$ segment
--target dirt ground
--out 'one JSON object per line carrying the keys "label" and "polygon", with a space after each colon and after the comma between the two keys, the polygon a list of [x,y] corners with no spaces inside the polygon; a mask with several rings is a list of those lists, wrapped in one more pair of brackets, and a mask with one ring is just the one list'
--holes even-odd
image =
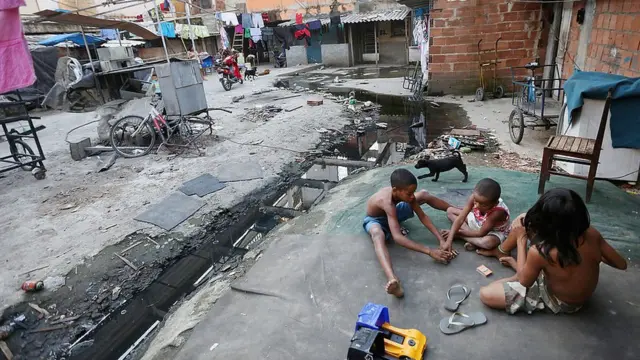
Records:
{"label": "dirt ground", "polygon": [[[164,151],[137,159],[119,158],[114,166],[106,172],[97,172],[98,155],[75,162],[71,159],[65,137],[70,129],[94,119],[94,113],[67,113],[53,112],[41,113],[42,119],[36,121],[36,125],[43,124],[48,127],[39,133],[46,158],[47,178],[38,182],[30,173],[17,170],[2,175],[0,179],[0,201],[5,208],[11,207],[12,211],[5,211],[0,216],[3,233],[0,242],[3,250],[0,256],[5,270],[0,278],[0,303],[3,309],[26,298],[19,289],[22,282],[31,279],[45,279],[46,292],[64,284],[56,280],[105,247],[121,241],[125,235],[142,230],[152,235],[159,233],[159,228],[132,220],[148,206],[160,201],[167,193],[186,181],[204,172],[220,173],[226,163],[242,160],[249,160],[260,165],[264,169],[265,179],[234,183],[226,189],[205,198],[207,203],[195,216],[230,207],[248,193],[272,180],[283,170],[283,166],[301,158],[308,149],[313,149],[321,137],[318,132],[308,130],[317,127],[341,127],[345,122],[339,115],[343,107],[328,101],[320,109],[306,106],[307,95],[281,101],[277,98],[292,95],[285,89],[252,96],[253,91],[269,88],[279,71],[302,71],[303,69],[276,69],[269,75],[241,85],[235,85],[230,92],[225,92],[215,77],[204,83],[209,106],[229,108],[233,114],[215,113],[217,139],[210,139],[204,156],[174,156]],[[267,122],[243,121],[242,116],[248,109],[261,104],[270,104],[275,101],[286,109],[301,105],[300,109],[290,112],[282,112]],[[86,137],[97,138],[96,126],[87,126],[71,133],[70,140]],[[187,234],[194,225],[184,224],[173,231]],[[234,143],[251,143],[262,139],[261,146],[247,146]],[[233,104],[231,98],[245,94],[245,99]],[[0,143],[0,151],[8,152],[7,143]]]}

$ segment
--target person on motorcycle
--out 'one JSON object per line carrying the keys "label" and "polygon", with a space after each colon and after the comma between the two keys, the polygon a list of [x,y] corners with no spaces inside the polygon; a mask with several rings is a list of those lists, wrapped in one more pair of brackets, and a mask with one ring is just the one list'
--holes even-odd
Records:
{"label": "person on motorcycle", "polygon": [[235,49],[232,53],[227,50],[223,53],[223,64],[230,67],[231,68],[233,68],[233,72],[234,76],[238,81],[243,81],[242,76],[240,72],[239,67],[237,63],[237,59],[238,53]]}

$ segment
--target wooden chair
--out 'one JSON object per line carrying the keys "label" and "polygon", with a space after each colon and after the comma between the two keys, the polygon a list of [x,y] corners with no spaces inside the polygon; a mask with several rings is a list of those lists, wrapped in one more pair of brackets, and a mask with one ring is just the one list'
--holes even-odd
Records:
{"label": "wooden chair", "polygon": [[[590,201],[593,190],[599,159],[608,118],[612,94],[612,88],[608,93],[604,106],[602,116],[597,135],[595,139],[561,135],[555,135],[550,138],[544,149],[539,183],[538,194],[544,194],[545,182],[549,180],[551,174],[587,180],[586,198],[586,202]],[[589,166],[589,171],[587,176],[577,175],[559,172],[551,170],[553,160],[558,161],[567,162]]]}

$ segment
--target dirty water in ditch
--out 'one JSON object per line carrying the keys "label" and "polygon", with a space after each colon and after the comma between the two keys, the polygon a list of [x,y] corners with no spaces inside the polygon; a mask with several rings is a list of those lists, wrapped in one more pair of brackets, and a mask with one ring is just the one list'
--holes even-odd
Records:
{"label": "dirty water in ditch", "polygon": [[[13,347],[22,347],[27,358],[56,359],[70,345],[74,345],[67,359],[122,360],[144,338],[148,339],[174,305],[217,274],[231,271],[240,264],[244,255],[259,244],[267,233],[283,221],[311,208],[325,197],[326,191],[348,176],[362,170],[350,167],[313,165],[305,170],[298,170],[297,175],[267,189],[258,189],[255,196],[218,216],[225,219],[200,224],[205,229],[198,240],[180,238],[179,234],[169,233],[151,240],[144,234],[133,234],[120,244],[104,250],[102,259],[82,265],[67,275],[66,285],[55,294],[57,299],[85,299],[83,304],[59,302],[57,307],[75,310],[67,315],[90,314],[89,319],[70,326],[69,344],[60,344],[62,338],[50,332],[37,337],[21,335],[22,339],[9,339]],[[381,106],[377,111],[362,113],[352,117],[357,124],[346,129],[338,144],[327,138],[323,140],[325,156],[346,160],[372,161],[382,165],[400,162],[452,127],[461,127],[469,124],[465,113],[458,105],[441,103],[436,107],[425,101],[411,101],[404,97],[385,95],[355,90],[356,100],[370,101]],[[136,272],[108,256],[138,241],[142,243],[126,255],[144,266]],[[153,249],[165,255],[162,262],[144,254]],[[331,88],[331,94],[346,96],[353,89]],[[14,313],[29,311],[23,303]],[[310,82],[305,87],[313,89],[322,85]],[[121,293],[115,295],[113,285],[121,287]],[[94,284],[85,279],[102,279]],[[44,303],[51,303],[53,299],[39,299]]]}

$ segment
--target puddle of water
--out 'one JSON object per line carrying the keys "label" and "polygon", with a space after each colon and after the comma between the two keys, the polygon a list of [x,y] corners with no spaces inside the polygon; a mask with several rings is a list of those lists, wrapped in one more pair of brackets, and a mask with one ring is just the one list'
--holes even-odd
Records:
{"label": "puddle of water", "polygon": [[[355,98],[360,101],[369,101],[381,105],[377,123],[386,123],[386,128],[380,128],[374,125],[367,126],[363,131],[350,136],[344,144],[335,147],[340,153],[351,159],[375,161],[381,164],[392,164],[403,160],[407,153],[407,149],[411,147],[426,148],[429,142],[446,133],[452,128],[460,128],[470,124],[464,110],[458,104],[439,103],[437,107],[433,107],[428,101],[411,101],[407,97],[377,94],[372,92],[355,90]],[[333,90],[332,94],[337,95],[348,96],[351,89]]]}

